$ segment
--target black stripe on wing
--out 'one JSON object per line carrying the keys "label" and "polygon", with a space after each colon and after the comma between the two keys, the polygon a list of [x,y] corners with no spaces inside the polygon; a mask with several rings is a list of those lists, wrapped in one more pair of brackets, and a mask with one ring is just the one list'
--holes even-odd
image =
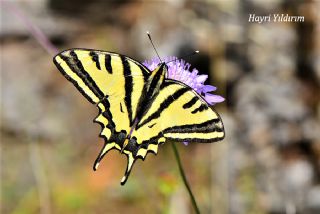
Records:
{"label": "black stripe on wing", "polygon": [[99,58],[98,54],[94,51],[90,51],[89,55],[93,58],[92,59],[96,64],[97,69],[101,70],[100,61],[99,63]]}
{"label": "black stripe on wing", "polygon": [[131,98],[133,87],[133,78],[132,80],[130,65],[125,56],[121,55],[121,59],[123,66],[123,72],[125,79],[125,103],[127,107],[129,120],[130,122],[130,126],[134,125],[133,124],[132,111],[132,102]]}
{"label": "black stripe on wing", "polygon": [[207,139],[197,138],[178,138],[164,137],[168,140],[170,140],[176,142],[189,142],[206,143],[212,143],[223,140],[224,139],[224,135],[223,137],[216,137]]}
{"label": "black stripe on wing", "polygon": [[194,114],[198,112],[201,112],[208,109],[209,108],[207,104],[204,103],[202,104],[197,108],[195,109],[190,113]]}
{"label": "black stripe on wing", "polygon": [[185,109],[190,108],[199,100],[199,98],[195,96],[196,97],[194,97],[188,102],[183,105],[184,110]]}
{"label": "black stripe on wing", "polygon": [[205,122],[198,124],[192,124],[177,126],[175,126],[167,128],[164,130],[163,131],[164,135],[166,133],[208,133],[217,131],[218,132],[223,132],[223,128],[217,125],[221,120],[218,118],[215,119],[209,120]]}
{"label": "black stripe on wing", "polygon": [[[172,94],[167,97],[160,105],[157,111],[156,111],[147,118],[142,122],[138,124],[136,130],[137,130],[144,125],[154,119],[159,118],[162,111],[170,106],[170,104],[171,104],[185,93],[191,90],[191,88],[190,88],[184,87],[186,88],[182,88],[176,91]],[[168,83],[167,87],[169,85]]]}
{"label": "black stripe on wing", "polygon": [[[95,103],[89,95],[84,91],[82,87],[78,85],[77,81],[76,81],[68,75],[62,67],[55,59],[55,57],[53,61],[54,63],[58,69],[63,75],[67,80],[71,82],[90,103],[95,104]],[[65,60],[61,54],[60,57],[64,60],[65,62]]]}
{"label": "black stripe on wing", "polygon": [[71,57],[66,56],[63,54],[60,55],[61,58],[65,61],[72,71],[78,75],[85,84],[87,86],[88,86],[91,91],[100,99],[102,99],[104,96],[103,92],[102,92],[96,84],[95,82],[84,68],[82,63],[78,58],[77,54],[72,50],[69,53]]}
{"label": "black stripe on wing", "polygon": [[113,73],[111,63],[111,55],[109,54],[105,54],[105,67],[108,73],[111,74]]}

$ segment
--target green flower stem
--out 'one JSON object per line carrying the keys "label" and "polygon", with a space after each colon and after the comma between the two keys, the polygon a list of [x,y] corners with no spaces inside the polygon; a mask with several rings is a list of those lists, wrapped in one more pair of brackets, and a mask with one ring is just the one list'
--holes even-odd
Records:
{"label": "green flower stem", "polygon": [[200,214],[199,208],[198,207],[194,196],[187,180],[181,163],[180,157],[178,151],[174,142],[171,143],[174,153],[178,166],[180,174],[182,178],[184,184],[188,192],[193,205],[194,209],[197,214]]}

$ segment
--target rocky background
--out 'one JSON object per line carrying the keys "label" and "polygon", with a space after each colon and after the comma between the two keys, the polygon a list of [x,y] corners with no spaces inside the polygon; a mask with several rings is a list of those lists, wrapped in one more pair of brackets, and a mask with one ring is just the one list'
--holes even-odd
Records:
{"label": "rocky background", "polygon": [[[178,145],[188,179],[203,213],[320,213],[320,17],[320,1],[314,0],[296,1],[282,0],[225,0],[196,1],[182,0],[152,1],[51,0],[1,0],[0,62],[1,66],[1,133],[0,208],[3,213],[194,213],[178,172],[170,145],[164,145],[157,156],[149,155],[144,162],[138,160],[125,187],[119,185],[127,161],[118,152],[112,151],[105,158],[97,172],[93,172],[91,166],[103,143],[97,136],[101,128],[91,121],[98,113],[69,82],[65,80],[52,63],[52,58],[57,51],[75,47],[109,50],[127,55],[141,61],[152,58],[155,54],[145,32],[150,31],[160,56],[180,56],[195,50],[200,50],[200,54],[186,59],[202,73],[210,75],[210,83],[218,87],[217,93],[226,97],[226,102],[215,106],[224,121],[226,132],[226,140],[215,144],[200,144]],[[274,22],[258,24],[248,22],[249,13],[264,15],[276,13],[305,16],[304,23]]]}

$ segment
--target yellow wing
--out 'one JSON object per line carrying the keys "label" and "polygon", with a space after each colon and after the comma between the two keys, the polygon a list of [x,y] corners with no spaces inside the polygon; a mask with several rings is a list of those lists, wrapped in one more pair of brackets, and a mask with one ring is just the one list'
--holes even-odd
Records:
{"label": "yellow wing", "polygon": [[146,114],[141,119],[131,137],[135,137],[140,145],[134,157],[145,159],[147,152],[157,153],[158,145],[162,143],[167,139],[183,142],[198,142],[209,143],[222,140],[225,136],[223,123],[218,114],[192,89],[188,86],[180,82],[166,79],[157,97],[155,98]]}
{"label": "yellow wing", "polygon": [[[60,53],[54,57],[54,62],[62,74],[77,87],[77,88],[92,104],[98,104],[99,109],[103,108],[100,104],[102,100],[109,99],[110,109],[116,115],[126,112],[128,113],[128,118],[122,118],[119,122],[113,121],[121,127],[126,127],[132,123],[136,113],[140,96],[141,96],[145,82],[148,77],[150,72],[141,64],[128,57],[121,55],[109,52],[85,49],[70,49]],[[115,100],[118,100],[117,104],[113,105]]]}
{"label": "yellow wing", "polygon": [[[105,139],[105,144],[100,153],[94,165],[94,171],[98,166],[99,162],[108,151],[114,148],[120,150],[125,139],[130,131],[137,113],[140,99],[145,92],[144,86],[146,81],[150,75],[150,71],[146,67],[132,59],[123,55],[102,51],[86,49],[71,49],[62,52],[55,56],[53,60],[55,64],[62,74],[92,103],[97,105],[99,109],[99,113],[94,121],[99,123],[102,127],[100,135]],[[132,161],[131,154],[127,151],[123,151],[128,157],[128,166]]]}
{"label": "yellow wing", "polygon": [[145,80],[148,78],[150,71],[140,63],[126,56],[114,53],[102,51],[86,49],[70,49],[57,54],[54,58],[54,62],[62,74],[77,87],[77,88],[91,103],[96,104],[107,96],[117,96],[121,95],[126,97],[128,104],[130,104],[131,118],[135,117],[135,112],[138,104],[138,100],[133,98],[141,95]]}

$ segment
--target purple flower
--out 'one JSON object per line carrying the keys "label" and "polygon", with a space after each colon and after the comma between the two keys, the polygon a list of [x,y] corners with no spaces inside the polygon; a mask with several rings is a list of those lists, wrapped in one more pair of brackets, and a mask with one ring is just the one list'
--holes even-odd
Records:
{"label": "purple flower", "polygon": [[[194,68],[192,71],[189,70],[191,65],[183,60],[173,56],[168,57],[164,58],[164,62],[169,62],[167,63],[168,69],[167,78],[176,80],[180,81],[184,83],[192,88],[208,102],[208,104],[213,105],[217,103],[223,102],[225,100],[222,96],[216,95],[209,93],[218,89],[214,86],[210,85],[205,85],[204,83],[207,79],[209,75],[198,75],[198,70]],[[153,70],[162,62],[157,58],[152,58],[154,59],[144,61],[143,63],[149,70]]]}
{"label": "purple flower", "polygon": [[[191,65],[183,60],[173,56],[164,58],[164,62],[169,62],[167,63],[168,69],[167,78],[176,80],[184,83],[194,89],[198,94],[202,96],[207,103],[211,105],[222,102],[225,100],[222,96],[216,95],[209,93],[218,89],[214,86],[210,85],[205,85],[204,83],[207,79],[209,75],[198,75],[198,70],[194,68],[192,71],[189,70]],[[152,58],[154,59],[144,61],[143,64],[151,71],[155,69],[161,63],[158,58]],[[189,142],[182,142],[187,146]]]}

